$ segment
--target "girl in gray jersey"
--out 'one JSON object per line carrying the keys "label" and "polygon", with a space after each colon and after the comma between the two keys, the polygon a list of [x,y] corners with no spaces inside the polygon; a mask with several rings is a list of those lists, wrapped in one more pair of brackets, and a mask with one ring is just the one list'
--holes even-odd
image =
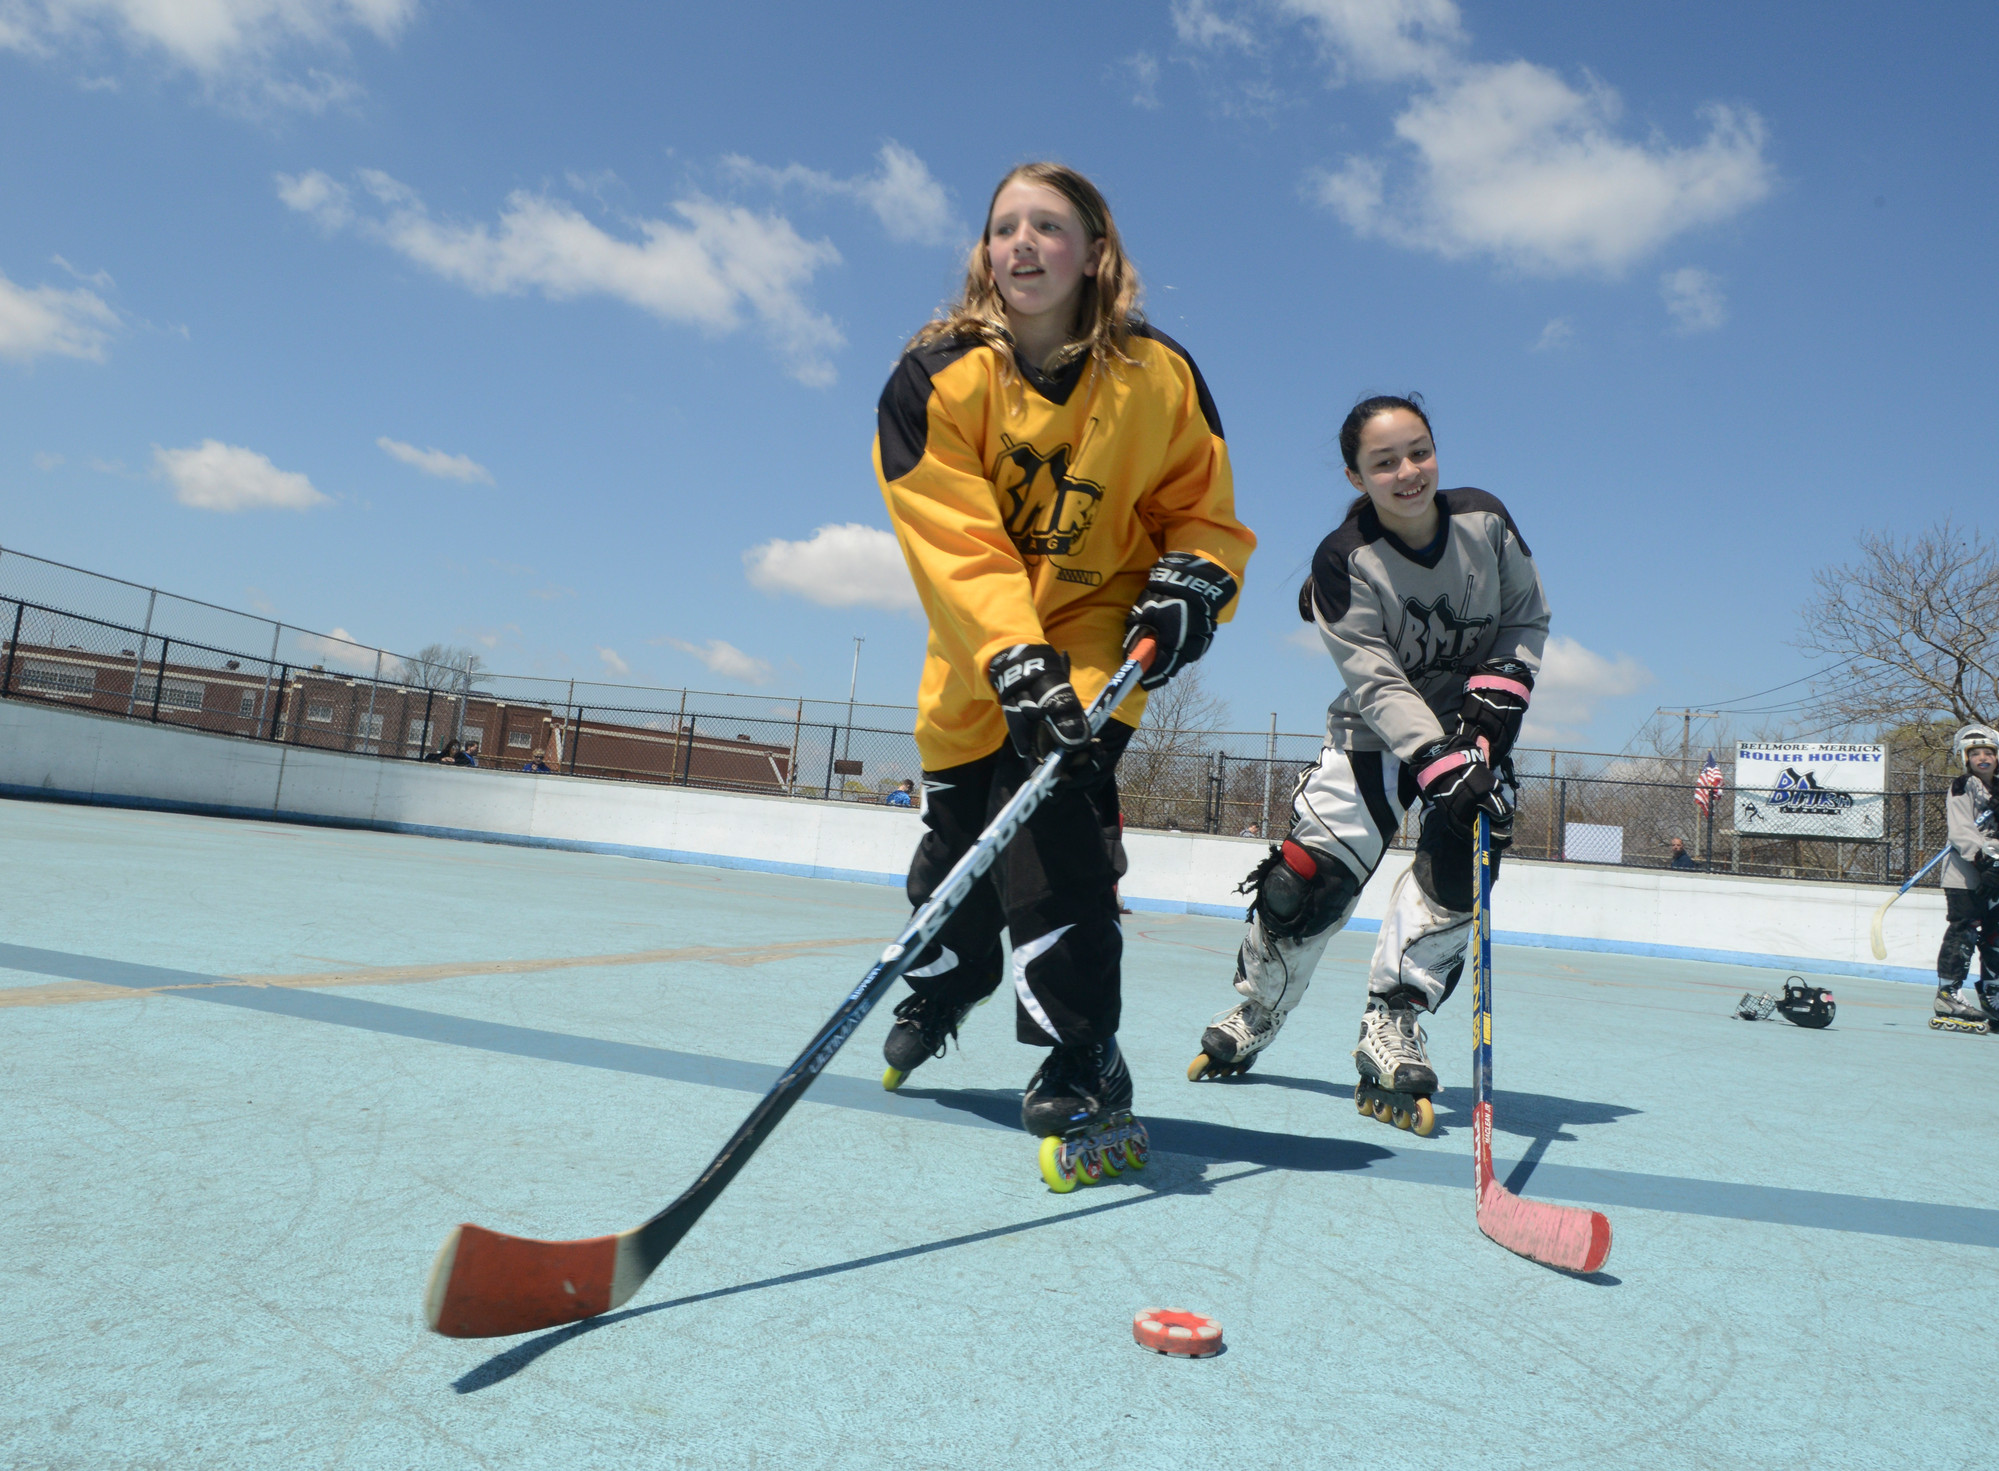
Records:
{"label": "girl in gray jersey", "polygon": [[[1999,1025],[1999,792],[1999,732],[1975,723],[1959,730],[1952,744],[1961,771],[1950,783],[1945,805],[1949,851],[1941,881],[1946,901],[1947,928],[1937,961],[1938,987],[1933,1014],[1946,1021]],[[1979,959],[1980,979],[1976,987],[1977,1005],[1966,1002],[1960,994],[1974,951]]]}
{"label": "girl in gray jersey", "polygon": [[1322,542],[1300,594],[1300,616],[1316,626],[1346,686],[1328,708],[1326,746],[1294,791],[1291,833],[1244,881],[1253,903],[1235,969],[1235,988],[1245,999],[1206,1028],[1190,1079],[1242,1071],[1272,1039],[1305,992],[1326,944],[1348,921],[1409,807],[1421,801],[1422,816],[1414,864],[1395,884],[1373,957],[1356,1061],[1364,1085],[1401,1096],[1393,1119],[1426,1134],[1434,1124],[1428,1098],[1436,1086],[1417,1013],[1436,1010],[1459,982],[1472,920],[1472,824],[1481,810],[1492,820],[1495,856],[1511,837],[1510,752],[1526,710],[1547,637],[1549,610],[1531,553],[1502,502],[1477,489],[1438,490],[1435,444],[1420,398],[1364,398],[1349,414],[1339,436],[1348,479],[1359,492],[1341,526]]}

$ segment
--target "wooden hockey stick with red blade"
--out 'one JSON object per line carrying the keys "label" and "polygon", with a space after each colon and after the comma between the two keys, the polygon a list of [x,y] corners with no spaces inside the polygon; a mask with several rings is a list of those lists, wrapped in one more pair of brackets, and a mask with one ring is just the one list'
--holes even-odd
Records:
{"label": "wooden hockey stick with red blade", "polygon": [[[775,1083],[697,1180],[678,1199],[641,1225],[616,1235],[571,1241],[541,1241],[510,1236],[467,1223],[452,1229],[434,1261],[424,1295],[428,1326],[442,1335],[465,1338],[505,1336],[536,1331],[603,1314],[628,1300],[733,1179],[896,980],[900,978],[1055,785],[1065,753],[1055,752],[1043,760],[827,1023]],[[1092,731],[1098,730],[1135,687],[1155,655],[1155,642],[1143,637],[1087,713]]]}
{"label": "wooden hockey stick with red blade", "polygon": [[1525,1257],[1562,1270],[1585,1274],[1595,1272],[1608,1260],[1612,1230],[1606,1216],[1596,1211],[1525,1199],[1513,1194],[1496,1180],[1492,1163],[1491,934],[1492,851],[1489,818],[1481,812],[1476,819],[1473,1014],[1475,1035],[1473,1136],[1477,1223],[1481,1231],[1497,1243]]}

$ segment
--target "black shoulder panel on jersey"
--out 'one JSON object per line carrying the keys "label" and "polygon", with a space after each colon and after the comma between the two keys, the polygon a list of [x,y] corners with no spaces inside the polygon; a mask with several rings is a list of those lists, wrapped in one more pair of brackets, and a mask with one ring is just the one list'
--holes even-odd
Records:
{"label": "black shoulder panel on jersey", "polygon": [[1355,508],[1335,531],[1325,538],[1314,553],[1311,572],[1300,591],[1300,614],[1303,621],[1312,622],[1314,606],[1329,624],[1338,622],[1347,612],[1351,602],[1351,578],[1348,563],[1353,553],[1384,534],[1370,504],[1363,503]]}
{"label": "black shoulder panel on jersey", "polygon": [[878,428],[883,474],[891,484],[909,473],[921,461],[927,442],[928,420],[927,414],[933,376],[981,344],[975,339],[950,339],[906,352],[887,381],[878,403]]}
{"label": "black shoulder panel on jersey", "polygon": [[1955,797],[1963,796],[1968,789],[1969,775],[1961,774],[1951,780],[1949,791],[1950,796]]}
{"label": "black shoulder panel on jersey", "polygon": [[1532,553],[1506,507],[1496,496],[1477,488],[1465,487],[1438,493],[1448,496],[1448,505],[1452,514],[1483,511],[1499,515],[1520,545],[1523,552],[1531,558]]}
{"label": "black shoulder panel on jersey", "polygon": [[1216,406],[1198,366],[1187,351],[1178,342],[1149,324],[1141,323],[1135,327],[1133,335],[1157,342],[1181,358],[1186,364],[1193,378],[1197,393],[1198,404],[1212,434],[1217,438],[1226,439]]}

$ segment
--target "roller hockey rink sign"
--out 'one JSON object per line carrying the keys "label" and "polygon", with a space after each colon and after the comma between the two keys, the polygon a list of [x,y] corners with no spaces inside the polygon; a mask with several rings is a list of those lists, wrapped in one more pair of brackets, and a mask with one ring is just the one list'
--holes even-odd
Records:
{"label": "roller hockey rink sign", "polygon": [[1885,747],[1878,745],[1806,743],[1738,743],[1735,770],[1735,828],[1745,836],[1880,841],[1884,837]]}

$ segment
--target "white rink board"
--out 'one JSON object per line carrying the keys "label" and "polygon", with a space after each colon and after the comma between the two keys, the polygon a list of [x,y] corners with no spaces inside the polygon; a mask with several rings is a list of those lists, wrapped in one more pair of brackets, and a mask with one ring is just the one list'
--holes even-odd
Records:
{"label": "white rink board", "polygon": [[[433,766],[217,736],[15,700],[0,700],[0,794],[384,829],[436,836],[564,848],[899,885],[921,830],[909,809]],[[1890,910],[1886,930],[1891,963],[1874,963],[1867,944],[1871,918],[1889,888],[1523,860],[1504,864],[1495,899],[1496,937],[1512,943],[1654,955],[1913,981],[1931,980],[1944,920],[1939,891],[1913,891]],[[1131,866],[1122,890],[1127,903],[1140,910],[1240,915],[1247,900],[1234,889],[1265,849],[1257,839],[1134,831],[1125,836]],[[1410,855],[1392,852],[1362,896],[1355,927],[1375,928]]]}

